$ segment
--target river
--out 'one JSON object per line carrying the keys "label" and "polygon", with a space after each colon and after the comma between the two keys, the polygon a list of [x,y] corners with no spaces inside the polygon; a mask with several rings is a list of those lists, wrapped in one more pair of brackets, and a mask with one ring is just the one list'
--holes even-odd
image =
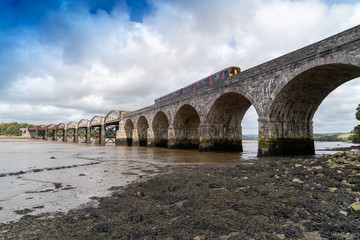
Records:
{"label": "river", "polygon": [[[244,153],[206,153],[193,150],[174,150],[159,148],[101,146],[36,140],[12,139],[0,139],[0,222],[7,222],[17,220],[25,214],[38,214],[46,212],[66,212],[71,209],[78,207],[84,204],[97,204],[90,199],[111,194],[111,190],[120,188],[132,182],[141,181],[160,173],[169,165],[174,164],[205,163],[213,162],[234,161],[250,162],[257,158],[257,141],[243,141]],[[316,142],[315,146],[317,155],[333,153],[331,149],[339,147],[348,147],[355,144],[340,142]]]}

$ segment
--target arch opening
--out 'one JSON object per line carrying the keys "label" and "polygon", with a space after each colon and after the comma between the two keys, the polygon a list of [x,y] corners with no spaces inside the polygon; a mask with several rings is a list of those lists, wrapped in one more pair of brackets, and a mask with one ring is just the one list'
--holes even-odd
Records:
{"label": "arch opening", "polygon": [[132,146],[133,144],[133,133],[134,127],[133,122],[129,119],[127,120],[126,121],[125,125],[126,141],[128,146]]}
{"label": "arch opening", "polygon": [[72,129],[68,129],[67,132],[67,137],[66,141],[69,142],[75,142],[75,128],[70,128]]}
{"label": "arch opening", "polygon": [[137,125],[137,129],[139,142],[139,146],[147,146],[147,133],[149,126],[147,119],[143,116],[141,116],[138,120]]}
{"label": "arch opening", "polygon": [[152,126],[154,134],[154,141],[155,147],[167,147],[168,145],[168,132],[169,122],[167,117],[164,112],[158,112],[155,116],[153,120]]}
{"label": "arch opening", "polygon": [[[259,156],[315,154],[313,134],[313,117],[319,106],[322,102],[331,92],[344,83],[356,78],[360,76],[360,67],[347,64],[329,64],[312,68],[298,75],[289,81],[279,92],[273,102],[270,108],[269,120],[270,120],[268,128],[269,129],[268,138],[272,140],[264,145],[266,146],[259,146]],[[268,152],[264,154],[264,149]]]}
{"label": "arch opening", "polygon": [[204,126],[201,129],[201,143],[200,150],[205,151],[224,151],[241,152],[243,151],[242,142],[242,129],[241,122],[246,112],[251,105],[251,102],[241,94],[232,92],[224,94],[217,99],[211,107],[209,112],[206,118]]}
{"label": "arch opening", "polygon": [[200,144],[199,131],[200,119],[199,115],[195,109],[195,108],[189,105],[183,105],[178,111],[175,116],[174,124],[175,138],[174,148],[187,149],[198,149]]}
{"label": "arch opening", "polygon": [[101,142],[102,129],[101,126],[97,125],[95,126],[90,126],[90,143],[100,144]]}

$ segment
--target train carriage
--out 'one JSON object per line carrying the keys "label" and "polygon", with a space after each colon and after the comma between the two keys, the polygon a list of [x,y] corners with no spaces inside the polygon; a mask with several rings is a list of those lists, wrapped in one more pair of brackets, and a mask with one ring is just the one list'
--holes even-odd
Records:
{"label": "train carriage", "polygon": [[200,88],[217,82],[237,74],[241,72],[241,68],[233,66],[224,69],[213,74],[187,86],[183,88],[171,93],[159,98],[155,99],[155,104],[170,100],[171,99],[175,98],[183,94],[185,94],[189,92],[194,91]]}

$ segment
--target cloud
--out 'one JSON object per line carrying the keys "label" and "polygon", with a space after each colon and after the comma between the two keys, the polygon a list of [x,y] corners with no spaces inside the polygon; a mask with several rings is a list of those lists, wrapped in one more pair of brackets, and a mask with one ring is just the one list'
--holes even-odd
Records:
{"label": "cloud", "polygon": [[[225,0],[220,3],[214,0],[202,1],[182,0],[184,1],[150,0],[134,21],[133,11],[125,0],[111,1],[104,5],[102,1],[84,1],[57,1],[50,6],[45,0],[29,10],[25,1],[21,1],[20,21],[15,22],[11,16],[0,24],[0,108],[1,114],[0,121],[35,121],[47,124],[73,120],[77,121],[88,116],[108,113],[111,109],[134,110],[152,104],[155,98],[182,87],[227,66],[236,65],[246,69],[310,44],[354,26],[360,22],[360,3],[338,4],[318,0],[310,1],[271,0],[243,1]],[[324,109],[341,100],[344,104],[331,111],[334,119],[338,116],[351,116],[353,103],[360,102],[359,97],[345,102],[343,95],[336,93],[323,103],[325,107],[320,107],[314,119],[315,128],[325,131],[341,127],[348,129],[357,122],[339,124],[335,120],[332,127],[324,123],[329,116]],[[254,110],[250,110],[244,119],[243,132],[257,132],[257,117]],[[343,87],[345,92],[360,85],[357,80],[352,87]],[[24,15],[29,14],[33,20],[26,22]],[[44,113],[42,109],[52,109],[50,114]],[[23,112],[23,117],[16,113],[17,109]],[[54,113],[54,109],[62,113]]]}

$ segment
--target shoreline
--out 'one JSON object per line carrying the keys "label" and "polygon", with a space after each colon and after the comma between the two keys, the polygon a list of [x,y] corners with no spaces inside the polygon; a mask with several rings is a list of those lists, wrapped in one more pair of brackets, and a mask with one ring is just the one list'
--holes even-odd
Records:
{"label": "shoreline", "polygon": [[[0,225],[0,239],[102,239],[106,238],[127,239],[355,239],[360,238],[360,214],[355,208],[360,196],[360,153],[358,149],[329,157],[318,158],[307,156],[289,158],[285,157],[218,163],[196,164],[181,164],[168,166],[165,172],[145,181],[141,180],[124,187],[120,187],[109,197],[93,198],[93,202],[80,209],[71,210],[66,214],[44,214],[36,216],[25,215],[18,222]],[[345,154],[356,154],[353,160]]]}

